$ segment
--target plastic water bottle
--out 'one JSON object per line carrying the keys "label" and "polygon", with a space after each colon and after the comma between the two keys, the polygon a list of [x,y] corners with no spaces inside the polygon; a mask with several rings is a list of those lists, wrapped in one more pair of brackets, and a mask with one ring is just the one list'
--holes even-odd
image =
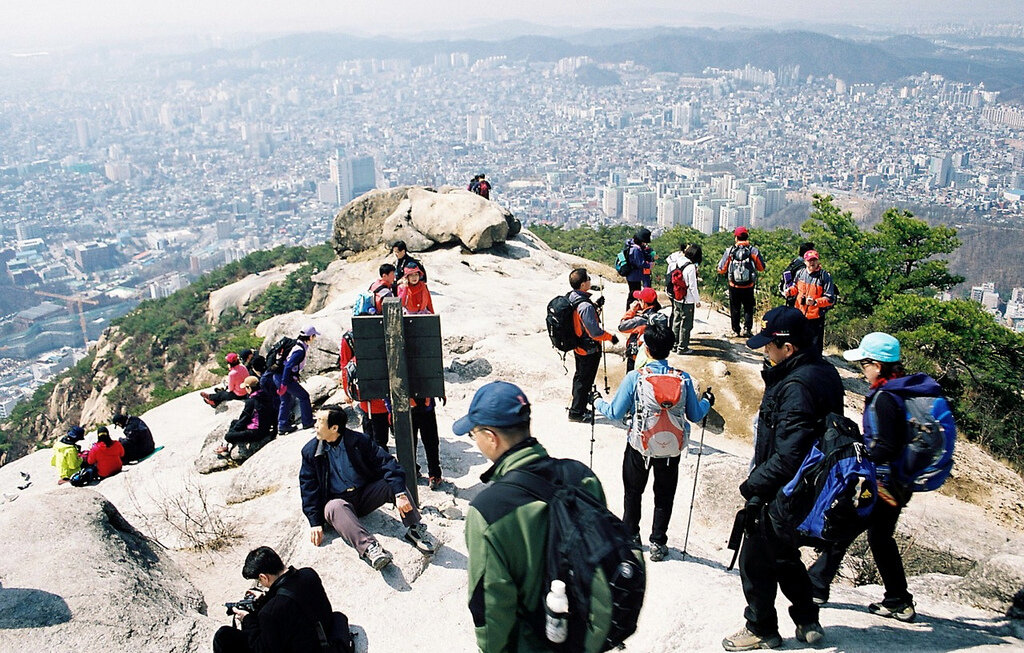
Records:
{"label": "plastic water bottle", "polygon": [[545,630],[548,641],[558,644],[566,641],[568,637],[568,618],[569,604],[564,581],[559,580],[553,580],[545,600],[545,613],[546,619]]}

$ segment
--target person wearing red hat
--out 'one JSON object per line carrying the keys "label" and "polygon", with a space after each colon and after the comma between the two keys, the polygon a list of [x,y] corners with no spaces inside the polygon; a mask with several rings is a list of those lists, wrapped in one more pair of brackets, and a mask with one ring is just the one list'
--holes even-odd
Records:
{"label": "person wearing red hat", "polygon": [[830,274],[821,267],[819,253],[812,248],[804,254],[805,268],[798,271],[793,284],[787,291],[787,296],[795,300],[794,307],[801,311],[808,320],[815,337],[814,346],[820,355],[823,350],[823,341],[826,313],[836,302],[837,290]]}
{"label": "person wearing red hat", "polygon": [[[755,289],[758,273],[765,270],[765,262],[758,249],[749,242],[749,234],[746,227],[737,227],[734,231],[735,243],[725,251],[718,265],[718,274],[727,276],[729,287],[731,326],[736,337],[751,337],[755,299]],[[741,315],[743,328],[741,333]]]}
{"label": "person wearing red hat", "polygon": [[658,300],[657,291],[649,287],[637,290],[632,293],[634,300],[622,318],[618,327],[619,332],[629,334],[626,343],[626,368],[627,372],[634,369],[638,353],[642,345],[642,336],[648,325],[658,316],[665,319],[659,312],[662,308]]}
{"label": "person wearing red hat", "polygon": [[405,266],[402,278],[398,285],[398,296],[401,301],[404,315],[429,314],[434,314],[431,296],[426,284],[422,279],[422,272],[416,261],[409,261]]}
{"label": "person wearing red hat", "polygon": [[250,375],[248,370],[240,360],[238,354],[231,352],[225,358],[225,362],[230,366],[227,378],[227,389],[220,389],[213,393],[200,392],[203,401],[212,407],[216,407],[222,402],[232,400],[246,400],[248,393],[243,386],[244,380]]}

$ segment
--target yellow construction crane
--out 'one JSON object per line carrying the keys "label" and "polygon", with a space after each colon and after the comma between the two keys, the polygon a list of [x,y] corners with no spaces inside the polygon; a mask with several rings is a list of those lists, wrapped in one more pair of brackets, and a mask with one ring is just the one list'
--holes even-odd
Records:
{"label": "yellow construction crane", "polygon": [[76,306],[79,317],[83,338],[83,342],[86,349],[88,349],[88,338],[87,327],[84,315],[83,304],[98,305],[98,301],[93,300],[80,296],[67,296],[38,290],[33,292],[41,296],[59,299],[66,301],[69,306],[69,310]]}

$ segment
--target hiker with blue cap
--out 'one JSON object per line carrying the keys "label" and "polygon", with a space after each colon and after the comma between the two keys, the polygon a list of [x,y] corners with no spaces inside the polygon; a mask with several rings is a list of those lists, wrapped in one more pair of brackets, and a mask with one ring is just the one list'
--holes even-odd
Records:
{"label": "hiker with blue cap", "polygon": [[67,483],[72,476],[80,470],[82,464],[81,449],[79,443],[85,438],[85,431],[80,425],[74,425],[69,429],[68,433],[55,442],[52,447],[51,465],[57,468],[59,477],[58,484]]}
{"label": "hiker with blue cap", "polygon": [[[913,489],[899,482],[887,471],[889,465],[901,457],[908,444],[907,416],[904,396],[940,396],[941,390],[936,381],[926,374],[906,375],[901,359],[900,342],[888,333],[875,332],[865,335],[858,347],[844,352],[844,359],[858,364],[870,387],[867,394],[862,427],[868,457],[878,465],[878,497],[867,527],[868,543],[885,589],[884,600],[869,605],[869,612],[907,622],[917,617],[898,546],[894,536],[896,525],[902,510],[913,494]],[[837,573],[850,541],[826,548],[809,570],[815,602],[825,604],[829,597],[829,586]]]}
{"label": "hiker with blue cap", "polygon": [[514,470],[523,470],[546,479],[561,478],[582,487],[604,505],[605,499],[600,482],[590,469],[578,461],[553,459],[531,434],[531,406],[524,392],[516,385],[501,380],[483,385],[473,397],[467,414],[452,425],[454,434],[472,436],[480,452],[494,464],[480,478],[485,483],[491,483],[471,502],[466,521],[466,538],[468,550],[469,606],[474,621],[478,648],[482,651],[547,651],[553,648],[534,624],[544,621],[546,546],[549,519],[547,504],[517,484],[502,481]]}

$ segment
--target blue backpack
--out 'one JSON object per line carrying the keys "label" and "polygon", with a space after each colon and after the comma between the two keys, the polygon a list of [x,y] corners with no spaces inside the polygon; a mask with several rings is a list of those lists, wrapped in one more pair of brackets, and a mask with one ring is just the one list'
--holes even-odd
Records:
{"label": "blue backpack", "polygon": [[943,396],[902,396],[896,392],[889,392],[904,404],[907,424],[907,444],[902,454],[890,466],[879,466],[879,471],[884,474],[890,474],[894,480],[915,492],[927,492],[940,488],[951,473],[956,437],[956,426],[949,404]]}
{"label": "blue backpack", "polygon": [[623,249],[617,255],[614,267],[619,275],[625,277],[629,275],[634,269],[629,257],[629,253],[632,246],[632,240],[627,240],[624,245]]}
{"label": "blue backpack", "polygon": [[859,429],[853,421],[841,415],[830,413],[826,418],[826,431],[822,437],[810,450],[793,479],[780,490],[772,507],[772,517],[794,529],[800,537],[829,542],[848,542],[866,528],[868,519],[877,499],[876,466],[868,459]]}
{"label": "blue backpack", "polygon": [[352,312],[353,316],[357,316],[372,315],[376,314],[375,299],[374,294],[368,291],[362,291],[357,295],[354,303]]}

